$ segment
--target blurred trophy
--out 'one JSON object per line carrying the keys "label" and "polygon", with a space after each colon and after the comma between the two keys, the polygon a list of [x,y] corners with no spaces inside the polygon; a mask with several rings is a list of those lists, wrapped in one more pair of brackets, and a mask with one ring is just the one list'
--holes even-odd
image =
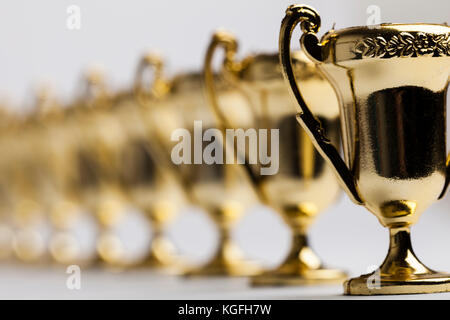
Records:
{"label": "blurred trophy", "polygon": [[[13,249],[13,242],[17,242],[14,231],[21,228],[14,213],[16,208],[14,202],[16,199],[15,195],[11,187],[14,182],[11,170],[11,165],[14,161],[15,142],[17,142],[17,138],[15,134],[21,131],[16,131],[16,128],[20,126],[19,116],[6,105],[2,105],[1,109],[0,132],[0,151],[3,155],[0,159],[0,243],[0,259],[9,261],[17,251]],[[14,255],[20,259],[21,255]],[[25,260],[27,260],[28,255],[25,255]]]}
{"label": "blurred trophy", "polygon": [[[326,33],[320,42],[316,35],[320,27],[320,17],[313,8],[301,5],[293,5],[288,8],[280,30],[280,55],[284,74],[300,107],[299,121],[313,141],[316,148],[333,167],[345,190],[354,202],[363,205],[377,217],[382,225],[390,229],[390,247],[386,258],[380,268],[373,273],[349,280],[344,285],[346,295],[355,295],[426,293],[450,291],[450,275],[434,271],[423,265],[416,257],[412,249],[410,237],[410,227],[430,204],[444,196],[449,180],[449,168],[446,164],[446,97],[450,68],[450,27],[444,25],[422,24],[383,24],[376,26],[354,27]],[[299,23],[303,32],[300,42],[307,55],[325,74],[332,84],[339,97],[343,145],[345,160],[341,158],[338,151],[328,140],[321,119],[313,115],[315,105],[304,100],[302,84],[297,84],[291,56],[290,45],[292,31]],[[322,95],[324,91],[318,91],[316,95]]]}
{"label": "blurred trophy", "polygon": [[57,263],[86,265],[96,261],[96,239],[98,231],[98,225],[95,218],[78,196],[77,177],[80,173],[76,164],[77,137],[68,125],[66,110],[56,100],[48,88],[44,88],[38,91],[36,112],[33,117],[36,124],[33,143],[35,150],[33,160],[37,162],[41,177],[38,187],[41,191],[40,203],[45,207],[46,212],[49,216],[52,228],[48,246],[50,254]]}
{"label": "blurred trophy", "polygon": [[[162,75],[163,60],[155,54],[145,54],[139,62],[136,73],[134,86],[129,90],[115,94],[111,114],[114,118],[120,121],[122,133],[127,137],[118,154],[118,170],[121,187],[130,202],[146,215],[150,221],[152,230],[152,237],[150,248],[142,265],[155,268],[164,268],[168,271],[178,272],[182,264],[181,258],[177,254],[175,246],[166,234],[167,227],[174,219],[182,206],[186,204],[187,200],[181,185],[171,169],[155,136],[153,125],[148,117],[148,113],[160,97],[166,94],[169,89]],[[153,80],[147,79],[153,71]]]}
{"label": "blurred trophy", "polygon": [[[213,141],[215,146],[215,155],[219,158],[224,155],[223,145],[221,139],[218,135],[205,137],[214,130],[217,125],[204,98],[202,77],[202,73],[190,73],[177,75],[170,83],[170,91],[159,99],[157,103],[151,102],[148,106],[147,118],[150,126],[154,129],[155,137],[165,156],[165,162],[179,179],[190,201],[206,210],[219,229],[219,242],[216,251],[211,260],[203,266],[186,271],[186,276],[207,275],[216,275],[243,276],[252,275],[260,272],[260,268],[252,263],[243,259],[243,254],[231,238],[231,231],[233,226],[240,218],[246,208],[255,202],[255,196],[248,184],[247,179],[239,167],[224,164],[203,157],[209,142]],[[221,90],[229,90],[222,86]]]}
{"label": "blurred trophy", "polygon": [[109,266],[120,268],[134,266],[140,263],[144,259],[146,252],[145,246],[150,243],[150,227],[146,216],[134,207],[122,187],[120,173],[120,156],[127,143],[127,137],[120,120],[115,116],[114,109],[116,95],[109,92],[106,86],[104,76],[101,71],[93,69],[87,73],[83,83],[81,95],[67,110],[68,120],[65,125],[66,129],[76,138],[75,147],[73,152],[74,166],[78,172],[74,184],[77,196],[86,209],[94,214],[100,228],[96,246],[99,257]]}
{"label": "blurred trophy", "polygon": [[12,206],[12,222],[14,233],[12,244],[15,255],[20,261],[38,263],[48,262],[49,255],[48,246],[52,230],[48,213],[49,203],[46,172],[44,153],[42,149],[42,131],[41,122],[43,115],[42,107],[44,91],[38,93],[34,109],[18,116],[15,124],[9,131],[9,139],[7,134],[3,138],[7,144],[3,146],[6,164],[5,177],[9,183],[6,187]]}
{"label": "blurred trophy", "polygon": [[[233,36],[225,32],[217,32],[212,39],[206,55],[205,68],[205,82],[210,103],[224,128],[244,129],[249,135],[249,146],[245,149],[237,147],[237,153],[251,177],[255,189],[263,202],[278,211],[292,231],[292,243],[288,255],[279,267],[252,278],[252,285],[299,285],[343,281],[346,274],[339,270],[325,268],[318,257],[308,245],[307,230],[318,214],[334,202],[341,190],[331,168],[315,150],[307,134],[299,127],[295,117],[295,102],[291,97],[282,75],[277,54],[261,54],[249,56],[240,61],[235,60],[237,43]],[[295,52],[293,60],[294,67],[299,80],[308,92],[308,100],[313,104],[334,144],[339,145],[338,101],[332,88],[315,67],[301,52]],[[225,49],[223,68],[224,77],[247,99],[247,103],[226,104],[226,98],[216,92],[216,87],[212,80],[212,62],[215,51],[221,47]],[[267,140],[262,141],[251,140],[251,131],[267,131]],[[267,153],[270,149],[271,164],[265,159],[263,148]],[[279,134],[275,137],[271,135],[274,130]]]}

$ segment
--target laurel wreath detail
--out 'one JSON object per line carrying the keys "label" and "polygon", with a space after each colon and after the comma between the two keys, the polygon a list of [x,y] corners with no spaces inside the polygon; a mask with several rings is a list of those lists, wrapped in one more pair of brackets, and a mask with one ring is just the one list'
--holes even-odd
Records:
{"label": "laurel wreath detail", "polygon": [[429,34],[421,32],[413,34],[406,32],[402,32],[397,35],[393,35],[389,38],[381,36],[364,38],[356,42],[354,52],[359,58],[383,58],[398,57],[441,56],[450,56],[450,33],[444,34]]}

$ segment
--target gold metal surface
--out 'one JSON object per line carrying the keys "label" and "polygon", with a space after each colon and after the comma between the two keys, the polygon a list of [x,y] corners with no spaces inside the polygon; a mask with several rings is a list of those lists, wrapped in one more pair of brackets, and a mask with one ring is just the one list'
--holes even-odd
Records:
{"label": "gold metal surface", "polygon": [[186,269],[185,276],[244,276],[253,275],[261,271],[260,267],[251,262],[244,260],[244,255],[231,238],[231,229],[240,218],[248,206],[255,202],[256,198],[245,175],[238,166],[231,165],[198,163],[175,165],[171,159],[171,153],[176,143],[170,138],[176,129],[186,129],[194,138],[194,121],[201,121],[203,131],[217,126],[214,116],[211,112],[203,94],[202,73],[190,73],[188,74],[180,74],[170,81],[170,89],[165,96],[160,98],[157,102],[144,103],[148,110],[146,116],[149,122],[149,127],[154,128],[154,138],[160,147],[162,162],[168,164],[172,172],[177,176],[178,180],[183,187],[190,202],[203,208],[209,215],[217,227],[219,234],[219,241],[215,252],[210,261],[200,267]]}
{"label": "gold metal surface", "polygon": [[[295,102],[290,95],[282,77],[277,54],[263,54],[248,56],[239,62],[234,59],[237,48],[237,43],[233,36],[225,32],[217,32],[212,39],[206,55],[204,74],[206,87],[210,104],[220,122],[223,131],[230,128],[279,130],[279,141],[267,141],[279,144],[279,156],[279,160],[273,157],[278,163],[278,172],[272,175],[261,175],[262,165],[249,164],[249,150],[237,150],[241,157],[247,157],[244,165],[251,178],[254,187],[262,202],[275,209],[283,218],[292,231],[292,243],[288,255],[279,267],[252,278],[252,285],[293,285],[341,282],[346,278],[345,272],[326,268],[308,244],[307,237],[307,230],[319,213],[335,201],[341,190],[331,168],[315,150],[307,134],[298,125],[295,118]],[[339,144],[338,102],[332,88],[316,69],[314,65],[300,51],[294,54],[295,69],[299,80],[308,91],[308,98],[312,100],[316,109],[334,143]],[[227,97],[216,93],[216,86],[213,80],[212,62],[215,51],[221,47],[225,49],[223,68],[224,78],[237,87],[236,91],[245,97],[239,104],[226,105],[223,100]],[[321,99],[316,98],[318,92],[321,92]]]}
{"label": "gold metal surface", "polygon": [[[415,256],[411,247],[409,229],[418,219],[420,214],[432,203],[443,196],[448,183],[448,164],[446,168],[446,98],[450,69],[450,53],[449,48],[450,28],[445,25],[423,24],[382,24],[378,26],[349,28],[337,31],[331,30],[319,41],[316,35],[320,27],[320,17],[313,8],[301,5],[293,5],[288,8],[280,30],[280,57],[284,74],[300,107],[299,122],[308,133],[322,156],[332,165],[349,197],[357,204],[362,204],[377,217],[381,224],[390,229],[390,250],[380,269],[380,287],[371,288],[366,282],[373,274],[349,280],[344,285],[346,294],[357,295],[419,293],[450,291],[450,275],[433,271],[424,266]],[[297,85],[291,61],[290,46],[292,32],[299,23],[303,32],[300,42],[307,55],[328,78],[339,98],[344,160],[340,156],[336,148],[329,143],[320,120],[313,115],[303,97],[302,86]]]}

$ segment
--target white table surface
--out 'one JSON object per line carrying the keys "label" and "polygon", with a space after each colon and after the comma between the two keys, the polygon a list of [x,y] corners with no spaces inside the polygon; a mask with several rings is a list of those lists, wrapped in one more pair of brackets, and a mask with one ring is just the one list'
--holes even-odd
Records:
{"label": "white table surface", "polygon": [[244,278],[206,278],[186,279],[178,277],[159,274],[148,270],[131,270],[119,273],[98,269],[89,269],[81,271],[81,290],[71,290],[67,288],[66,283],[68,275],[64,267],[25,266],[7,265],[0,267],[0,299],[182,299],[305,299],[450,299],[450,293],[438,294],[365,297],[353,297],[343,296],[342,286],[275,287],[252,288],[248,284],[248,280]]}
{"label": "white table surface", "polygon": [[[436,294],[365,297],[352,297],[344,296],[342,286],[275,287],[253,288],[249,286],[247,278],[197,278],[189,279],[157,273],[148,269],[132,269],[120,272],[96,268],[81,268],[81,290],[69,290],[65,284],[70,274],[66,274],[66,266],[58,265],[31,265],[0,261],[0,299],[211,299],[450,299],[450,293]],[[312,245],[327,265],[344,269],[353,277],[368,272],[370,267],[379,265],[386,255],[388,242],[387,231],[363,208],[349,204],[348,199],[343,198],[338,205],[322,215],[310,233]],[[268,268],[272,268],[282,261],[289,248],[290,236],[280,218],[266,209],[260,207],[248,213],[234,234],[236,242],[250,259],[261,262]],[[432,269],[450,271],[450,256],[447,251],[450,240],[448,210],[450,203],[449,199],[430,208],[413,230],[413,245],[418,256]],[[216,244],[214,228],[202,214],[190,212],[182,215],[169,234],[183,255],[194,259],[199,263],[204,263],[213,252]]]}

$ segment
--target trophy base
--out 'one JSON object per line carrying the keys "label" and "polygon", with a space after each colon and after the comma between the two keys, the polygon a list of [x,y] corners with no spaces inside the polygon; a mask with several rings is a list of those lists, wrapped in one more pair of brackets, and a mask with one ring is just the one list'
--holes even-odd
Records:
{"label": "trophy base", "polygon": [[416,294],[431,293],[450,292],[450,274],[434,271],[425,266],[416,256],[412,249],[409,226],[399,228],[390,228],[390,247],[386,258],[380,268],[370,274],[366,274],[359,277],[347,280],[344,284],[344,295],[383,295]]}
{"label": "trophy base", "polygon": [[175,272],[176,268],[176,267],[179,263],[178,258],[174,256],[166,257],[163,259],[159,258],[152,254],[149,256],[136,266],[137,268],[150,269],[157,271],[162,271],[162,270],[166,271],[170,273]]}
{"label": "trophy base", "polygon": [[258,265],[250,261],[243,259],[243,255],[239,248],[233,244],[230,240],[227,240],[222,242],[213,258],[206,264],[195,269],[189,270],[184,273],[185,277],[202,276],[222,276],[241,277],[254,276],[262,273],[262,268]]}
{"label": "trophy base", "polygon": [[227,262],[222,260],[213,260],[207,264],[198,268],[190,270],[184,273],[184,276],[189,277],[207,276],[218,277],[222,276],[241,277],[254,276],[261,273],[261,268],[257,265],[251,262],[247,261],[239,260],[231,262]]}
{"label": "trophy base", "polygon": [[251,283],[252,286],[298,286],[307,285],[330,284],[340,284],[347,279],[346,273],[340,270],[334,269],[316,269],[312,270],[305,270],[294,273],[286,273],[274,271],[272,272],[267,272],[252,278]]}
{"label": "trophy base", "polygon": [[346,272],[336,269],[331,269],[325,268],[320,259],[313,250],[309,247],[306,234],[299,232],[293,235],[291,248],[283,263],[277,268],[252,278],[250,283],[254,286],[294,286],[324,284],[342,284],[347,278]]}
{"label": "trophy base", "polygon": [[344,295],[387,295],[410,294],[420,294],[431,293],[450,292],[450,273],[431,272],[422,275],[418,274],[412,278],[401,280],[403,279],[394,279],[391,277],[381,276],[378,281],[374,273],[369,274],[348,280],[344,284]]}

